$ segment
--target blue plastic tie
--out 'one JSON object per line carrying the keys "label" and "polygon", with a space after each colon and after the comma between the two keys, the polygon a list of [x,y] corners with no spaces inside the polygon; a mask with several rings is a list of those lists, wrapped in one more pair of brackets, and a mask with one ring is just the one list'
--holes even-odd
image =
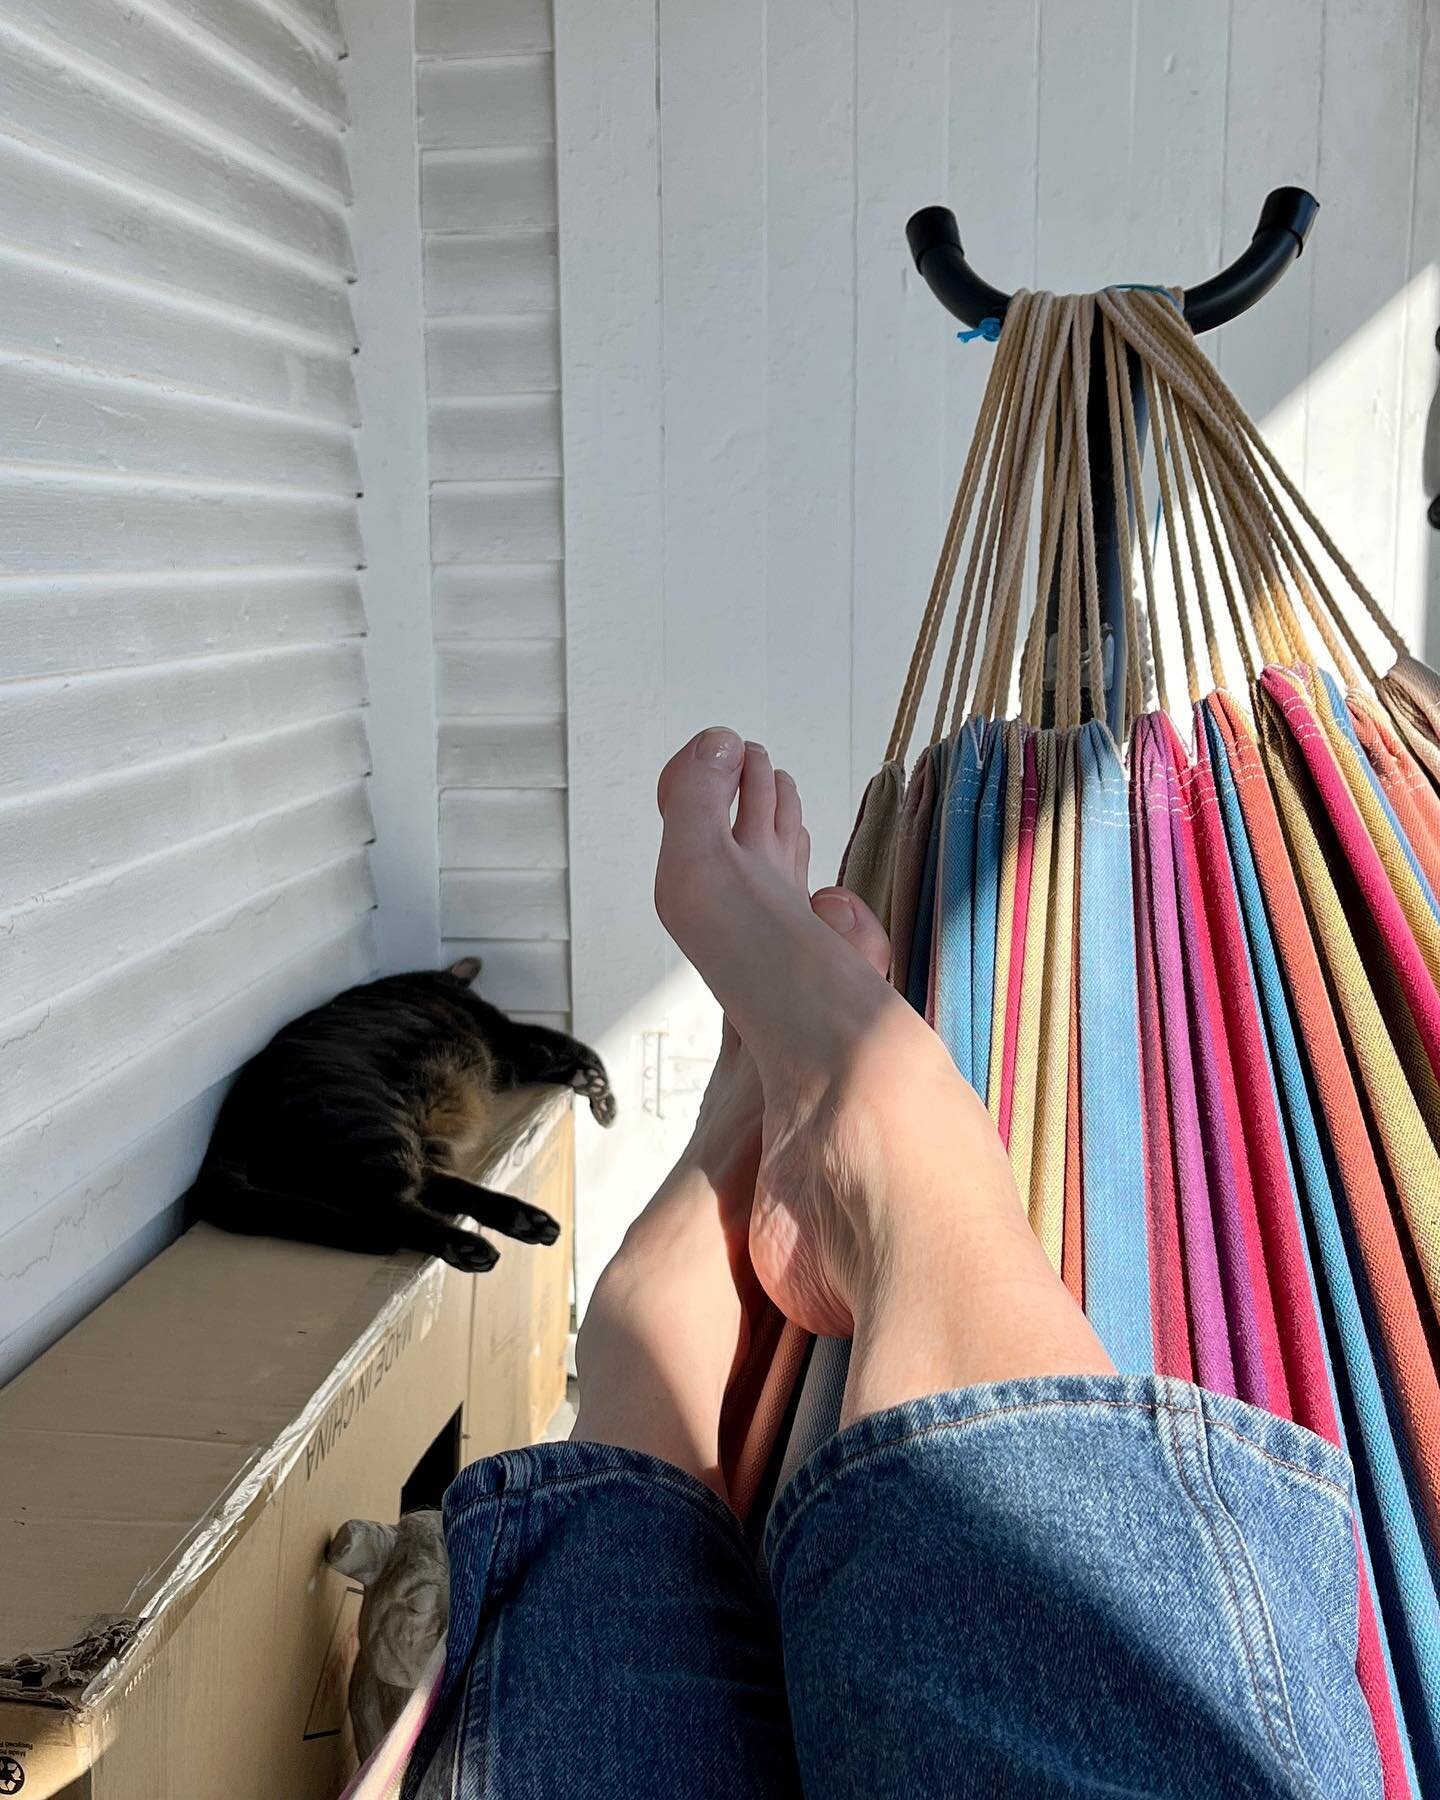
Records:
{"label": "blue plastic tie", "polygon": [[980,339],[993,343],[999,339],[1002,327],[1001,318],[990,316],[983,319],[976,328],[959,332],[955,335],[960,342],[967,343]]}
{"label": "blue plastic tie", "polygon": [[1117,283],[1111,285],[1120,291],[1138,291],[1158,294],[1167,300],[1179,310],[1183,311],[1172,292],[1161,285],[1138,283]]}

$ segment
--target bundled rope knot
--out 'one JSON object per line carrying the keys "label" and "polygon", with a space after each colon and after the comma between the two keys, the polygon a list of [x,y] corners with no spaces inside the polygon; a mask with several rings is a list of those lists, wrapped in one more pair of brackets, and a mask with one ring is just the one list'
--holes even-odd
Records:
{"label": "bundled rope knot", "polygon": [[[949,653],[941,677],[932,741],[944,739],[971,713],[1002,714],[1017,674],[1019,716],[1028,723],[1078,724],[1086,718],[1118,717],[1120,738],[1144,710],[1170,710],[1161,610],[1159,557],[1145,529],[1144,459],[1129,370],[1136,364],[1153,429],[1155,486],[1186,684],[1192,705],[1208,684],[1223,689],[1235,655],[1249,684],[1264,663],[1312,664],[1311,630],[1346,684],[1386,692],[1353,622],[1335,596],[1335,577],[1395,653],[1404,655],[1404,640],[1330,538],[1185,325],[1181,291],[1129,283],[1088,296],[1017,292],[1002,323],[989,319],[961,338],[992,337],[999,343],[890,737],[887,759],[904,759],[960,575]],[[1087,413],[1094,381],[1102,380],[1109,417],[1116,534],[1124,585],[1125,693],[1109,707]],[[1097,320],[1102,367],[1093,368]]]}

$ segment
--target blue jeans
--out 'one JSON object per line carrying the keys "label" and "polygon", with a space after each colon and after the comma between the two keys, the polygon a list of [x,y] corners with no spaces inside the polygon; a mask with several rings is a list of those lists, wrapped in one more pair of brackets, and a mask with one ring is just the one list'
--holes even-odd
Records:
{"label": "blue jeans", "polygon": [[872,1800],[886,1796],[1296,1796],[1328,1800],[1380,1794],[1380,1773],[1368,1713],[1356,1679],[1357,1571],[1350,1470],[1343,1456],[1300,1427],[1177,1381],[1150,1377],[1067,1377],[1011,1382],[935,1395],[866,1419],[823,1444],[782,1492],[766,1528],[763,1566],[727,1508],[700,1482],[643,1454],[582,1443],[544,1445],[491,1458],[464,1471],[444,1503],[453,1582],[448,1662],[441,1703],[406,1783],[411,1800],[680,1800]]}

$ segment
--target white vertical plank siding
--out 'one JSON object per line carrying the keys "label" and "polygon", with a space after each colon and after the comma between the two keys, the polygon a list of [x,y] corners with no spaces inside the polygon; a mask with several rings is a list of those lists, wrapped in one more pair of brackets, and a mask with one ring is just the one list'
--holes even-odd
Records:
{"label": "white vertical plank siding", "polygon": [[497,1003],[529,1013],[564,1015],[569,1011],[569,905],[564,745],[565,683],[562,486],[554,103],[549,0],[502,0],[480,7],[465,0],[416,0],[415,69],[424,273],[435,701],[438,724],[440,927],[448,957],[477,947],[487,966],[480,989]]}
{"label": "white vertical plank siding", "polygon": [[[935,450],[944,444],[946,368],[952,334],[937,326],[929,292],[909,268],[903,230],[909,212],[943,197],[946,189],[949,24],[944,0],[920,0],[910,33],[892,31],[881,8],[857,5],[857,91],[853,499],[855,596],[848,664],[869,669],[867,679],[846,681],[852,730],[848,807],[850,813],[883,752],[910,651],[912,596],[926,592],[935,558],[934,523],[944,503],[944,472]],[[816,844],[818,872],[830,878],[842,846],[833,838]]]}
{"label": "white vertical plank siding", "polygon": [[1318,167],[1325,8],[1307,0],[1244,0],[1233,9],[1223,139],[1225,161],[1221,261],[1228,262],[1250,242],[1265,191],[1282,181],[1304,187],[1321,198],[1323,210],[1312,241],[1300,263],[1260,306],[1215,334],[1207,344],[1222,374],[1256,416],[1265,419],[1272,445],[1296,480],[1305,481],[1305,388],[1312,366],[1310,322],[1316,295],[1315,260],[1323,235],[1333,235],[1333,194],[1322,191]]}
{"label": "white vertical plank siding", "polygon": [[[963,216],[962,239],[975,262],[998,287],[1036,286],[1036,241],[1042,0],[1024,0],[1013,6],[970,7],[961,0],[940,0],[929,34],[948,46],[948,98],[943,108],[947,161],[938,181],[924,190],[930,199],[948,204]],[[907,277],[916,317],[897,355],[902,371],[916,368],[921,347],[935,362],[942,381],[946,454],[945,482],[951,493],[958,482],[990,360],[986,354],[956,354],[962,347],[935,331],[934,302],[918,276]],[[898,181],[885,196],[894,214],[915,210],[909,195],[901,195]]]}
{"label": "white vertical plank siding", "polygon": [[1398,613],[1403,627],[1413,633],[1427,661],[1440,663],[1440,550],[1425,513],[1430,500],[1440,494],[1440,436],[1433,397],[1440,386],[1440,349],[1435,332],[1440,315],[1440,158],[1435,147],[1440,131],[1440,34],[1432,10],[1421,33],[1415,125],[1417,147],[1412,197],[1407,286],[1402,321],[1405,346],[1401,380],[1401,420],[1395,440],[1396,538],[1394,588],[1398,603],[1412,610]]}
{"label": "white vertical plank siding", "polygon": [[[766,684],[755,677],[763,662],[767,608],[767,346],[769,322],[766,244],[765,45],[766,0],[735,0],[723,9],[702,0],[674,0],[660,11],[660,184],[676,227],[661,236],[661,283],[667,378],[661,424],[665,449],[662,497],[666,521],[663,576],[666,599],[666,738],[684,730],[698,707],[758,737],[766,723]],[[737,642],[754,646],[755,658],[735,656]],[[695,254],[702,233],[706,254]]]}
{"label": "white vertical plank siding", "polygon": [[[1245,246],[1271,186],[1308,185],[1323,203],[1311,248],[1262,306],[1208,344],[1386,606],[1435,655],[1438,563],[1422,510],[1440,481],[1431,410],[1440,279],[1440,38],[1425,0],[1235,0],[1227,8],[1058,0],[829,0],[605,6],[557,0],[555,42],[562,324],[571,880],[577,1026],[603,1044],[620,1080],[624,1137],[581,1136],[580,1293],[689,1125],[712,1012],[647,915],[657,830],[649,794],[661,755],[718,716],[766,737],[801,779],[816,831],[816,878],[828,877],[859,791],[880,755],[992,351],[966,344],[910,266],[903,225],[920,205],[951,204],[974,265],[997,285],[1089,289],[1108,281],[1196,283]],[[543,343],[457,326],[432,344],[432,367],[456,371],[503,354],[519,392],[548,393]],[[476,162],[516,214],[535,202],[539,140],[512,136],[508,160]],[[486,29],[490,54],[514,58],[517,97],[540,17],[529,0],[505,0]],[[539,477],[539,410],[503,416],[526,482]],[[537,291],[540,258],[507,248],[488,276],[508,294]],[[433,0],[430,46],[460,49],[466,0]],[[476,293],[486,260],[456,247],[444,259],[450,291]],[[447,414],[431,441],[444,460],[462,453],[462,424]],[[437,83],[429,105],[451,118],[464,101]],[[437,170],[436,201],[461,202]]]}
{"label": "white vertical plank siding", "polygon": [[287,1018],[374,971],[366,738],[349,185],[340,35],[331,0],[131,0],[16,0],[0,22],[0,766],[0,1376],[3,1380],[166,1241],[230,1075]]}
{"label": "white vertical plank siding", "polygon": [[[765,462],[763,495],[765,615],[763,625],[766,718],[787,718],[785,757],[802,790],[818,796],[810,827],[824,857],[849,829],[851,807],[826,771],[851,761],[851,720],[832,698],[848,684],[849,625],[853,604],[852,519],[853,418],[836,418],[834,394],[853,386],[855,273],[854,0],[770,0],[767,13],[766,204]],[[790,593],[811,594],[812,606],[797,609],[783,600]],[[670,732],[684,729],[688,711]]]}
{"label": "white vertical plank siding", "polygon": [[1419,595],[1395,593],[1398,505],[1405,505],[1413,521],[1423,510],[1414,481],[1402,479],[1397,464],[1405,357],[1405,302],[1416,253],[1433,262],[1438,246],[1412,244],[1411,233],[1417,166],[1437,154],[1433,120],[1429,145],[1419,146],[1415,129],[1423,29],[1435,30],[1434,12],[1420,0],[1330,0],[1325,9],[1318,179],[1321,202],[1329,197],[1344,226],[1323,217],[1313,245],[1310,359],[1317,373],[1306,407],[1305,470],[1308,495],[1320,516],[1342,527],[1357,570],[1402,627],[1418,635],[1424,628]]}
{"label": "white vertical plank siding", "polygon": [[[660,430],[663,366],[659,214],[658,54],[654,0],[614,0],[602,10],[587,0],[555,0],[558,205],[564,245],[563,307],[566,614],[570,759],[570,848],[576,1031],[602,1051],[622,1101],[615,1130],[602,1133],[582,1112],[577,1118],[577,1299],[581,1305],[628,1214],[662,1172],[676,1132],[647,1107],[651,1032],[672,1022],[659,997],[673,961],[651,905],[653,852],[658,837],[653,781],[668,740],[664,713],[663,452]],[[693,992],[685,998],[686,1024],[697,1012]]]}

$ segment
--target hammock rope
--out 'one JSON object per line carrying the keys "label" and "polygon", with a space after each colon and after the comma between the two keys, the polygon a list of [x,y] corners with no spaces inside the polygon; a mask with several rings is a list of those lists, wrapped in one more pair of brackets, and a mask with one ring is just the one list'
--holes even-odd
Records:
{"label": "hammock rope", "polygon": [[1359,636],[1304,538],[1306,528],[1393,649],[1403,653],[1403,640],[1315,517],[1189,334],[1174,301],[1147,290],[1111,290],[1092,298],[1018,294],[1011,305],[922,619],[887,751],[887,760],[905,760],[963,559],[964,568],[930,739],[937,743],[974,711],[1002,711],[1023,607],[1024,578],[1038,473],[1038,592],[1054,592],[1059,615],[1051,643],[1037,610],[1024,637],[1018,672],[1021,717],[1038,723],[1048,683],[1056,725],[1095,715],[1105,678],[1086,406],[1092,379],[1092,321],[1099,308],[1120,554],[1127,568],[1138,548],[1144,599],[1126,582],[1123,627],[1128,675],[1121,729],[1149,705],[1168,710],[1154,561],[1147,533],[1130,531],[1131,506],[1143,516],[1139,434],[1128,382],[1116,378],[1127,357],[1139,357],[1148,412],[1157,424],[1155,471],[1175,617],[1192,705],[1203,691],[1191,606],[1198,618],[1212,685],[1222,687],[1225,658],[1215,621],[1195,509],[1203,518],[1246,679],[1252,676],[1251,636],[1263,661],[1313,661],[1301,615],[1306,615],[1347,688],[1385,690]]}

